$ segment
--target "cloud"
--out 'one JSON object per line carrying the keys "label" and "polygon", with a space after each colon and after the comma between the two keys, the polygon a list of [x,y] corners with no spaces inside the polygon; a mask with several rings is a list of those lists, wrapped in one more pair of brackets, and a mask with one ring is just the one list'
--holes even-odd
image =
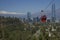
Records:
{"label": "cloud", "polygon": [[25,14],[23,13],[19,13],[13,12],[1,11],[0,10],[0,14]]}

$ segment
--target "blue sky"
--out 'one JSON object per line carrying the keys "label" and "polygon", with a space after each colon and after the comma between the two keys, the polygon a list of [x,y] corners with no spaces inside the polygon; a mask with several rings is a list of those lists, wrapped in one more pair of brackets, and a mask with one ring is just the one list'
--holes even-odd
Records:
{"label": "blue sky", "polygon": [[[48,5],[51,0],[0,0],[0,11],[6,11],[13,12],[24,13],[28,12],[28,11],[33,13],[36,12],[41,11],[39,10],[45,9],[47,5]],[[55,0],[56,8],[56,9],[60,8],[60,0]],[[47,10],[49,9],[50,11],[51,8],[51,4]]]}

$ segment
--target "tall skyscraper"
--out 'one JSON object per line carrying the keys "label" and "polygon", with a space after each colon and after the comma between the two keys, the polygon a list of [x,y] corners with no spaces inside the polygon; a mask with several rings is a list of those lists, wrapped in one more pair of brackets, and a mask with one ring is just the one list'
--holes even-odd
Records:
{"label": "tall skyscraper", "polygon": [[31,22],[31,13],[29,11],[27,14],[27,18],[28,22]]}

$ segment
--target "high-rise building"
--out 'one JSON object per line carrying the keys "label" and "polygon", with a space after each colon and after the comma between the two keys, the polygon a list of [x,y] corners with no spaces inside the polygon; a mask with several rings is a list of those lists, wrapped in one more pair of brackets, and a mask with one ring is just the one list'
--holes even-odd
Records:
{"label": "high-rise building", "polygon": [[40,18],[38,17],[34,17],[33,19],[33,23],[37,23],[40,22]]}
{"label": "high-rise building", "polygon": [[40,22],[40,18],[38,17],[36,17],[36,21],[39,22]]}
{"label": "high-rise building", "polygon": [[31,22],[31,13],[29,11],[27,14],[27,18],[28,22]]}

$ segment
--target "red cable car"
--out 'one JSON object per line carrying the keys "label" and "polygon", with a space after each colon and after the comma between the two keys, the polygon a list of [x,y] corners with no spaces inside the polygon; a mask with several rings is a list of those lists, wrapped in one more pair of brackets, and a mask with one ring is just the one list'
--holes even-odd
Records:
{"label": "red cable car", "polygon": [[41,22],[45,23],[47,18],[43,10],[41,10]]}
{"label": "red cable car", "polygon": [[46,22],[47,17],[45,16],[47,15],[43,15],[42,17],[41,15],[41,22]]}

